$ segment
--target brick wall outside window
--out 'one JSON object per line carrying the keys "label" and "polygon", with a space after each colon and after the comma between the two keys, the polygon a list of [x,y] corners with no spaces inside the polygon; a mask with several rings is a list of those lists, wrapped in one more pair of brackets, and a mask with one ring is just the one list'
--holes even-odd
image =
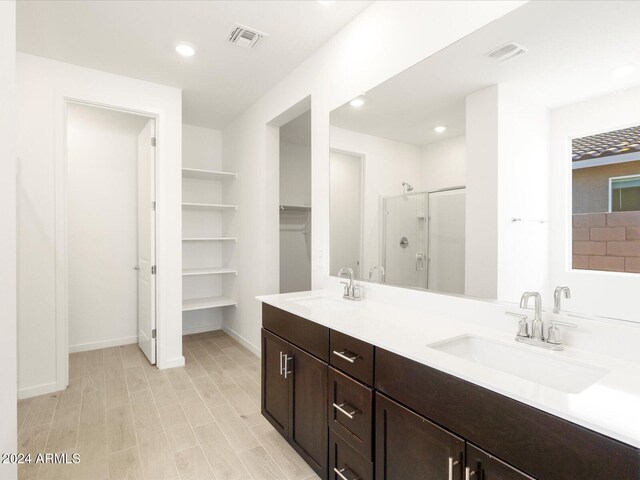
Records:
{"label": "brick wall outside window", "polygon": [[573,269],[610,271],[640,273],[640,211],[629,212],[573,214]]}

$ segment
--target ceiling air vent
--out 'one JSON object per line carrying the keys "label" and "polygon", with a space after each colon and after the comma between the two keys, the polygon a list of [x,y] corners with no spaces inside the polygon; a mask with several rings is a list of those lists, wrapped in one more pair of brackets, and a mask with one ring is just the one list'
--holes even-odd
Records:
{"label": "ceiling air vent", "polygon": [[487,57],[500,62],[504,62],[512,59],[525,53],[529,50],[522,45],[516,42],[510,42],[491,51],[492,52],[487,53]]}
{"label": "ceiling air vent", "polygon": [[254,29],[237,24],[236,25],[229,35],[228,41],[241,47],[249,49],[255,48],[258,43],[267,35]]}

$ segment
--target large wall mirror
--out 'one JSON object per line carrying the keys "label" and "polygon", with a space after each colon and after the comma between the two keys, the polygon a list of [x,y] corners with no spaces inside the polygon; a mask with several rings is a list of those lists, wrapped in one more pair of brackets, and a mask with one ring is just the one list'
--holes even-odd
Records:
{"label": "large wall mirror", "polygon": [[549,307],[555,286],[568,283],[574,295],[566,307],[580,313],[640,321],[629,301],[640,289],[640,48],[640,32],[634,19],[640,18],[640,2],[530,2],[331,112],[330,121],[330,274],[335,276],[342,267],[352,268],[358,280],[515,303],[525,291],[540,291]]}

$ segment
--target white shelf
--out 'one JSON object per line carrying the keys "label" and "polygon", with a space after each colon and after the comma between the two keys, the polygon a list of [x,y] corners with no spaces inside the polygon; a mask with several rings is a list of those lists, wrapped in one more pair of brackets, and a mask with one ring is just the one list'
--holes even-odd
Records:
{"label": "white shelf", "polygon": [[299,205],[285,205],[281,204],[279,207],[281,211],[291,210],[296,211],[309,211],[313,208],[311,206]]}
{"label": "white shelf", "polygon": [[184,242],[209,241],[228,241],[237,242],[237,238],[233,237],[188,237],[181,240]]}
{"label": "white shelf", "polygon": [[233,269],[225,268],[194,268],[190,269],[183,269],[183,276],[213,275],[229,274],[233,274],[237,275],[237,271]]}
{"label": "white shelf", "polygon": [[182,168],[182,174],[183,178],[220,181],[221,180],[229,180],[237,178],[237,173],[219,171],[196,169],[186,168]]}
{"label": "white shelf", "polygon": [[218,204],[198,203],[194,203],[182,202],[182,206],[186,208],[208,209],[213,210],[237,210],[237,206],[235,205]]}
{"label": "white shelf", "polygon": [[235,300],[227,297],[210,297],[190,299],[183,299],[182,311],[189,311],[205,309],[212,308],[216,308],[228,306],[236,306],[237,304]]}

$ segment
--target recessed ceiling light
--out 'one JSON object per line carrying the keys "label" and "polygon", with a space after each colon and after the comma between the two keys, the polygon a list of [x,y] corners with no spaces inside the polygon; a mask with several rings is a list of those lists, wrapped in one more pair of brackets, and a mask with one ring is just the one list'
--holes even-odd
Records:
{"label": "recessed ceiling light", "polygon": [[179,43],[181,44],[177,44],[175,48],[176,52],[183,56],[188,57],[194,56],[195,54],[195,48],[192,46],[188,44],[184,43]]}
{"label": "recessed ceiling light", "polygon": [[360,94],[360,95],[356,97],[350,101],[350,105],[357,108],[363,106],[366,101],[365,95],[364,94]]}
{"label": "recessed ceiling light", "polygon": [[445,132],[447,129],[447,127],[442,125],[438,126],[437,125],[434,129],[435,132],[439,134]]}
{"label": "recessed ceiling light", "polygon": [[316,0],[317,2],[318,3],[322,5],[327,6],[335,3],[335,0]]}
{"label": "recessed ceiling light", "polygon": [[610,74],[615,77],[624,77],[629,75],[635,72],[636,68],[637,68],[636,65],[630,64],[629,65],[625,65],[617,67],[610,71]]}

